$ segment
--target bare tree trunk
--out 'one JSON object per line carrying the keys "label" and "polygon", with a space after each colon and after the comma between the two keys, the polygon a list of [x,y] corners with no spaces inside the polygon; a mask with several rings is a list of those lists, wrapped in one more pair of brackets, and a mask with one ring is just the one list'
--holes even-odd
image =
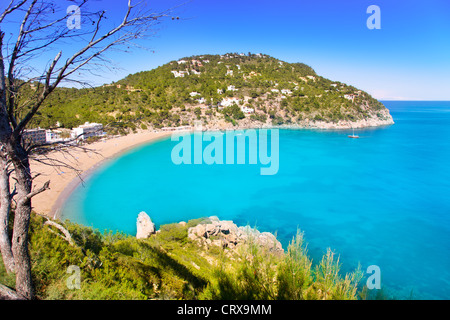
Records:
{"label": "bare tree trunk", "polygon": [[9,177],[7,165],[7,156],[6,147],[4,143],[12,132],[7,119],[6,102],[6,93],[5,70],[2,50],[3,44],[4,33],[0,31],[0,120],[0,140],[1,144],[0,157],[0,249],[5,267],[7,272],[11,272],[14,271],[14,262],[8,228],[10,210],[11,206],[10,189]]}
{"label": "bare tree trunk", "polygon": [[0,155],[0,250],[2,254],[2,258],[7,272],[9,273],[15,271],[15,265],[11,245],[11,241],[9,233],[9,229],[8,225],[11,206],[9,177],[7,166],[7,162],[6,155],[2,152]]}
{"label": "bare tree trunk", "polygon": [[31,264],[28,249],[28,231],[31,213],[31,196],[32,182],[27,151],[19,144],[12,140],[12,145],[13,153],[10,153],[11,159],[13,163],[17,180],[17,204],[15,212],[12,241],[12,250],[15,262],[16,280],[16,289],[17,293],[29,299],[34,299],[34,294],[31,273]]}

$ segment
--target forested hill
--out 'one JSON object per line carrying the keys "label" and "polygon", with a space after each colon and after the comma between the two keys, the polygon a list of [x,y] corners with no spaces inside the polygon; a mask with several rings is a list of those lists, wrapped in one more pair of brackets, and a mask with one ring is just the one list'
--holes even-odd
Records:
{"label": "forested hill", "polygon": [[[218,129],[238,127],[255,127],[288,125],[293,126],[331,128],[372,126],[392,123],[392,119],[385,107],[367,93],[351,86],[321,77],[310,67],[302,63],[288,63],[263,54],[242,54],[231,53],[223,55],[206,55],[186,57],[149,71],[144,71],[130,75],[117,82],[99,87],[86,89],[60,88],[53,94],[31,126],[54,127],[56,123],[65,128],[71,128],[87,121],[103,123],[114,131],[141,128],[155,128],[190,125],[196,120],[202,120],[209,129]],[[33,90],[33,86],[25,90]]]}

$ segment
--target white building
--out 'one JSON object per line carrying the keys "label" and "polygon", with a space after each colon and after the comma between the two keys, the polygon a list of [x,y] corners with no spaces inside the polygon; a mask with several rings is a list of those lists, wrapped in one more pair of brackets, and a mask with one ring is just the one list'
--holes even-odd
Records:
{"label": "white building", "polygon": [[178,64],[184,64],[188,62],[185,60],[179,60],[178,62],[177,60]]}
{"label": "white building", "polygon": [[221,101],[220,105],[223,107],[228,107],[233,105],[234,104],[238,105],[237,104],[242,100],[232,97],[234,98],[225,98]]}
{"label": "white building", "polygon": [[241,109],[242,112],[247,114],[254,113],[254,109],[252,108],[250,108],[246,106],[242,106]]}
{"label": "white building", "polygon": [[72,129],[72,133],[71,134],[72,138],[81,139],[86,139],[92,137],[105,135],[105,133],[103,130],[103,125],[98,123],[91,123],[87,122],[84,124]]}
{"label": "white building", "polygon": [[228,91],[238,91],[235,87],[234,85],[229,85],[227,88]]}
{"label": "white building", "polygon": [[190,96],[193,97],[200,95],[200,93],[196,92],[192,92],[191,91]]}
{"label": "white building", "polygon": [[281,91],[278,89],[271,89],[271,92],[275,93],[279,93]]}
{"label": "white building", "polygon": [[201,61],[197,60],[191,60],[192,64],[200,66],[203,66]]}
{"label": "white building", "polygon": [[28,129],[24,130],[22,134],[22,138],[29,143],[38,144],[42,144],[46,143],[46,129],[36,128],[34,129]]}
{"label": "white building", "polygon": [[62,132],[58,130],[46,130],[46,142],[55,142],[62,141],[61,134]]}
{"label": "white building", "polygon": [[355,95],[351,94],[346,94],[345,93],[344,98],[349,100],[354,101]]}
{"label": "white building", "polygon": [[201,75],[201,72],[198,71],[193,69],[192,71],[191,69],[191,73],[197,75]]}
{"label": "white building", "polygon": [[206,103],[206,99],[202,97],[202,98],[196,100],[199,104],[203,104]]}
{"label": "white building", "polygon": [[288,95],[292,94],[292,91],[288,89],[282,89],[281,92],[283,94]]}
{"label": "white building", "polygon": [[233,76],[233,70],[227,70],[226,76]]}
{"label": "white building", "polygon": [[184,77],[185,75],[189,75],[189,72],[187,71],[170,71],[174,74],[175,78],[180,77]]}

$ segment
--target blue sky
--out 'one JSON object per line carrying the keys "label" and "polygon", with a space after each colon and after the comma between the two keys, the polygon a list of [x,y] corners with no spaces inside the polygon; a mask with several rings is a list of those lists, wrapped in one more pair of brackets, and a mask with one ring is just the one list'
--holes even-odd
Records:
{"label": "blue sky", "polygon": [[[419,1],[415,0],[314,0],[277,1],[259,0],[191,0],[174,11],[180,20],[165,20],[155,36],[141,43],[153,51],[138,50],[131,54],[114,53],[110,56],[121,69],[113,73],[105,72],[102,78],[90,78],[93,83],[100,84],[118,80],[131,73],[151,69],[175,59],[198,54],[222,54],[227,52],[264,53],[288,62],[303,62],[314,68],[318,74],[334,80],[345,82],[368,92],[378,99],[413,100],[450,100],[450,0]],[[127,1],[96,1],[95,6],[106,9],[111,23],[118,19]],[[381,30],[369,30],[365,24],[370,15],[365,12],[370,5],[378,5],[381,10]],[[149,0],[149,6],[156,11],[181,4],[184,0]]]}

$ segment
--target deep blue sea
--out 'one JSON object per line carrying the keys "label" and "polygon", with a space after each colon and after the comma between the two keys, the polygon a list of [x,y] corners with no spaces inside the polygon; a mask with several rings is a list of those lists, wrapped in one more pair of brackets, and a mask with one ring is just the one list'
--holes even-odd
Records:
{"label": "deep blue sea", "polygon": [[131,234],[136,233],[136,218],[140,211],[146,211],[157,225],[215,215],[222,219],[230,219],[239,225],[252,225],[263,231],[275,232],[285,248],[299,228],[304,233],[310,256],[317,262],[329,246],[339,255],[343,272],[353,271],[360,262],[363,272],[370,265],[380,266],[382,287],[389,295],[402,299],[450,299],[450,102],[384,101],[395,121],[395,125],[375,129],[355,130],[360,139],[348,139],[349,131],[279,130],[279,172],[275,175],[260,175],[261,165],[243,164],[238,165],[174,164],[171,159],[172,148],[179,143],[169,138],[137,148],[105,164],[71,195],[63,210],[63,217],[99,229],[119,230]]}

